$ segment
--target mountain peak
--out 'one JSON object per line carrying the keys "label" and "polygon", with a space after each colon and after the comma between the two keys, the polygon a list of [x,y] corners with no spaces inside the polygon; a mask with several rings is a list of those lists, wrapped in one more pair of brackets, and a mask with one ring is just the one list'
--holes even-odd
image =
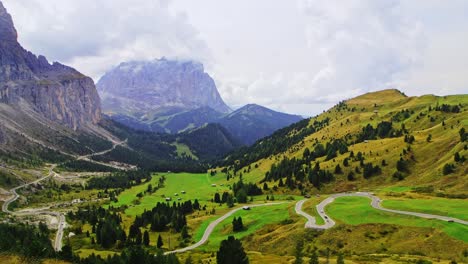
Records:
{"label": "mountain peak", "polygon": [[103,106],[106,112],[128,113],[132,114],[157,112],[158,109],[169,107],[179,107],[191,110],[201,107],[207,106],[219,112],[224,113],[230,112],[229,108],[224,102],[220,96],[213,79],[205,72],[202,64],[198,62],[189,60],[172,60],[164,58],[147,61],[132,61],[122,63],[115,68],[108,72],[98,81],[97,86],[103,100]]}
{"label": "mountain peak", "polygon": [[1,1],[0,2],[0,41],[17,41],[17,33],[13,23],[11,15],[9,14],[3,5]]}
{"label": "mountain peak", "polygon": [[407,98],[405,94],[400,91],[396,89],[387,89],[383,90],[377,91],[367,93],[351,99],[347,100],[347,103],[351,104],[368,105],[383,104],[398,101]]}

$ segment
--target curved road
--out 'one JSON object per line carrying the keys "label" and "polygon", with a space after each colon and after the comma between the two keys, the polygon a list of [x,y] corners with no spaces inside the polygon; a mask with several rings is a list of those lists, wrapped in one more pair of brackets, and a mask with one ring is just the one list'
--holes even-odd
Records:
{"label": "curved road", "polygon": [[[43,209],[35,210],[27,214],[35,215],[40,214],[51,215],[55,216],[58,220],[56,237],[54,243],[54,247],[55,251],[59,251],[62,249],[63,231],[65,227],[66,223],[64,214],[59,212],[52,211],[48,211]],[[48,175],[29,183],[24,184],[11,189],[10,191],[14,196],[5,201],[2,206],[2,212],[9,214],[23,215],[25,214],[14,212],[9,210],[9,206],[12,202],[16,201],[19,197],[17,190],[33,184],[36,184],[48,178],[52,177],[56,177],[59,175],[53,171],[58,164],[53,164],[49,170]],[[76,157],[79,160],[90,160],[89,158],[92,156],[96,156],[105,154],[113,150],[119,145],[126,144],[127,140],[119,142],[113,142],[113,146],[109,149],[104,151],[87,155]]]}
{"label": "curved road", "polygon": [[[240,207],[230,211],[219,218],[210,223],[206,229],[200,241],[190,246],[184,248],[166,252],[164,254],[166,255],[176,253],[180,253],[192,250],[202,245],[207,242],[208,239],[211,234],[216,226],[223,221],[238,211],[242,210],[243,208],[244,207]],[[251,208],[263,206],[267,206],[283,204],[286,202],[278,202],[276,203],[271,203],[259,204],[248,206]]]}
{"label": "curved road", "polygon": [[324,220],[325,224],[321,225],[317,225],[314,217],[308,214],[302,210],[302,205],[307,200],[302,200],[297,203],[295,209],[297,213],[303,216],[308,220],[305,225],[305,228],[324,229],[328,229],[334,226],[335,222],[325,213],[325,207],[334,201],[336,197],[355,196],[366,197],[371,199],[371,206],[375,209],[398,214],[402,214],[407,215],[429,219],[434,219],[459,223],[461,224],[468,225],[468,221],[463,220],[451,217],[422,213],[406,211],[397,210],[384,208],[381,204],[382,200],[376,196],[371,193],[365,192],[357,192],[355,193],[340,193],[331,195],[316,206],[319,216]]}
{"label": "curved road", "polygon": [[6,200],[2,206],[2,211],[9,214],[13,214],[13,212],[8,209],[9,205],[13,202],[17,200],[19,197],[19,196],[16,191],[19,189],[20,189],[33,184],[36,184],[46,179],[55,175],[55,173],[53,170],[57,165],[53,164],[49,170],[48,175],[29,183],[26,183],[24,184],[11,189],[10,190],[10,191],[14,196]]}
{"label": "curved road", "polygon": [[[31,185],[36,184],[48,178],[53,177],[57,175],[53,170],[58,165],[54,164],[49,169],[48,175],[29,183],[24,184],[11,189],[10,191],[14,196],[6,200],[2,206],[2,211],[9,214],[23,215],[20,213],[14,212],[9,210],[9,206],[12,202],[16,201],[19,197],[19,195],[16,191],[27,186]],[[65,226],[65,217],[62,213],[51,211],[40,210],[32,212],[27,214],[39,214],[52,215],[58,218],[58,229],[56,234],[56,238],[54,242],[54,248],[56,251],[60,251],[62,247],[63,230]]]}

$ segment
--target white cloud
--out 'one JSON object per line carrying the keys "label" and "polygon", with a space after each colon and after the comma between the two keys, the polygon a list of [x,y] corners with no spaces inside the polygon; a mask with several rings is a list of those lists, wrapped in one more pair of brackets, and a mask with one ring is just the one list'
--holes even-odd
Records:
{"label": "white cloud", "polygon": [[126,0],[76,0],[5,0],[5,5],[12,15],[19,34],[19,40],[26,48],[31,50],[35,53],[46,55],[49,59],[64,62],[78,68],[79,70],[96,78],[113,66],[127,60],[150,59],[162,57],[192,58],[203,61],[209,61],[210,53],[206,45],[198,36],[197,30],[187,22],[185,14],[171,12],[168,7],[170,1]]}
{"label": "white cloud", "polygon": [[278,110],[307,115],[316,114],[341,100],[369,91],[391,87],[400,89],[410,95],[468,93],[468,47],[468,15],[468,2],[463,0],[443,1],[434,0],[420,1],[388,0],[295,0],[239,0],[235,1],[201,0],[160,1],[156,0],[2,0],[12,14],[20,35],[20,41],[33,52],[70,64],[86,74],[97,77],[112,66],[122,61],[160,57],[190,58],[200,60],[215,80],[222,96],[227,103],[235,107],[248,103],[257,103]]}

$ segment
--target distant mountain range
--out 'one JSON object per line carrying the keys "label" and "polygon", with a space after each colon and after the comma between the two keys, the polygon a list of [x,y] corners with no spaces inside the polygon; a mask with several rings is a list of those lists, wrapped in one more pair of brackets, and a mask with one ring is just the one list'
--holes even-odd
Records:
{"label": "distant mountain range", "polygon": [[[174,135],[139,132],[116,123],[101,114],[101,102],[93,80],[74,69],[56,62],[51,65],[44,56],[37,56],[26,50],[18,43],[16,30],[12,19],[0,1],[0,163],[13,163],[24,167],[44,162],[65,163],[70,162],[80,157],[112,148],[112,151],[87,161],[80,160],[80,167],[96,166],[96,162],[111,162],[125,163],[153,170],[188,170],[205,171],[201,163],[207,160],[215,159],[240,146],[239,142],[233,139],[224,128],[215,125],[203,126],[196,124],[200,128],[195,131]],[[134,99],[134,107],[128,106],[130,110],[137,112],[147,111],[152,104],[161,105],[163,101],[157,94],[167,95],[174,91],[169,99],[164,98],[166,110],[161,107],[153,107],[154,111],[169,114],[178,113],[187,106],[198,107],[209,105],[221,113],[226,113],[230,111],[219,96],[213,82],[207,74],[203,73],[202,66],[194,63],[177,63],[177,67],[170,62],[162,60],[157,63],[166,65],[170,73],[175,73],[174,67],[182,72],[178,73],[184,88],[182,92],[169,83],[160,90],[146,93],[137,90],[132,95],[132,90],[126,91],[126,95]],[[149,81],[142,77],[140,81],[131,80],[132,83],[139,84]],[[198,91],[187,97],[183,91],[194,90]],[[111,148],[114,142],[125,141],[127,143]],[[141,104],[146,97],[154,99],[148,104]],[[159,74],[157,78],[175,80],[169,75],[163,78]],[[214,153],[206,152],[218,148]],[[129,65],[122,64],[121,70]],[[176,124],[173,130],[180,130]],[[82,165],[85,163],[93,163],[94,165]]]}
{"label": "distant mountain range", "polygon": [[190,61],[177,61],[164,59],[142,62],[129,62],[123,63],[105,74],[97,83],[97,87],[102,99],[103,111],[113,119],[132,128],[147,131],[173,133],[180,133],[212,123],[220,124],[243,144],[250,145],[260,138],[270,135],[276,130],[301,120],[302,117],[277,112],[261,106],[252,104],[233,111],[222,100],[212,78],[205,72],[202,63]]}

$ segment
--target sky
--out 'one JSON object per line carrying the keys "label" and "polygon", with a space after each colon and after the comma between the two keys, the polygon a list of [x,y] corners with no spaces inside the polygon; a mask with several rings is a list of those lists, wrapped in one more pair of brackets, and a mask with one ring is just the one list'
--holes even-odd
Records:
{"label": "sky", "polygon": [[345,0],[242,0],[230,1],[208,0],[17,0],[3,0],[4,5],[12,15],[22,45],[36,54],[43,54],[51,61],[57,61],[74,67],[97,81],[104,73],[121,62],[133,60],[150,60],[163,57],[174,59],[188,59],[200,61],[215,81],[222,98],[234,109],[248,103],[256,103],[279,111],[310,116],[320,113],[340,101],[371,91],[395,88],[409,95],[436,94],[468,94],[468,1],[462,0]]}

